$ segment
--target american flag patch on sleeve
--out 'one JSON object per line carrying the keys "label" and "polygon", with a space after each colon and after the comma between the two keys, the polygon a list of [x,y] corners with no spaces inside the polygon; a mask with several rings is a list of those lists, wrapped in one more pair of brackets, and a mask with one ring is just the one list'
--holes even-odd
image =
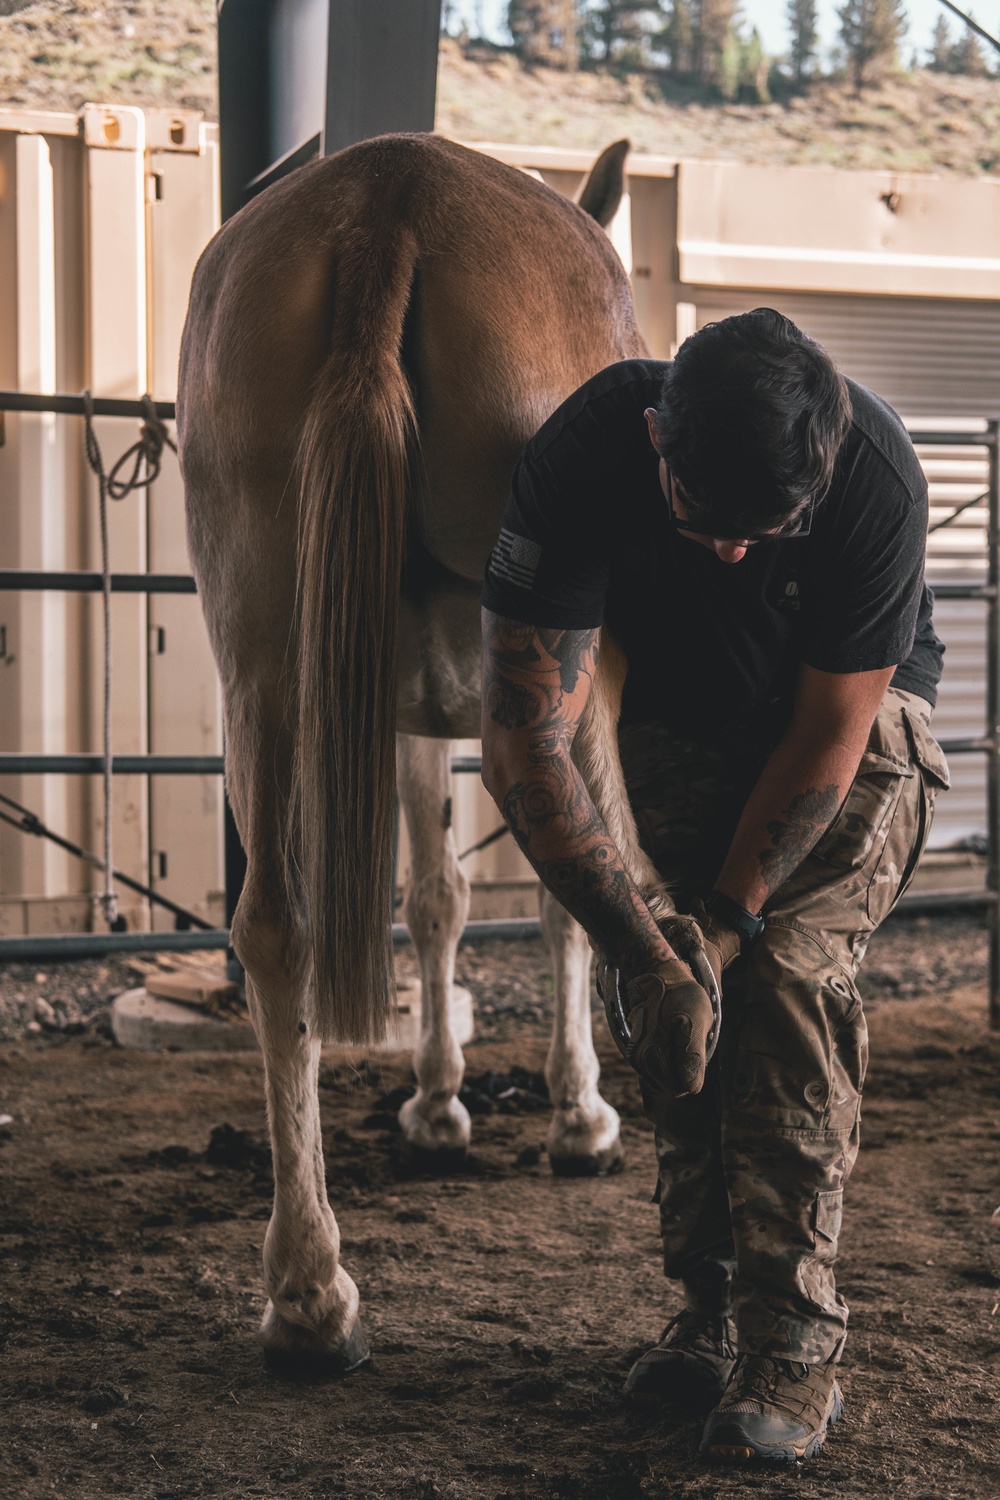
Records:
{"label": "american flag patch on sleeve", "polygon": [[501,529],[498,540],[491,555],[488,571],[493,578],[505,581],[521,588],[530,589],[533,585],[541,555],[541,545],[505,529]]}

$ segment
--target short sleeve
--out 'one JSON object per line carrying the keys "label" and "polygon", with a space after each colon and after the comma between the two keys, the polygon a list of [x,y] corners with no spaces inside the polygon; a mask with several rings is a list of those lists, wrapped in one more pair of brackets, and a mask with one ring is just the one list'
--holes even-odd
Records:
{"label": "short sleeve", "polygon": [[498,537],[487,566],[482,598],[483,606],[499,615],[549,628],[588,629],[601,626],[611,571],[611,552],[600,521],[600,474],[582,472],[580,455],[569,442],[557,442],[540,455],[532,455],[530,446],[517,465]]}
{"label": "short sleeve", "polygon": [[813,564],[803,580],[801,658],[809,665],[834,674],[884,669],[904,662],[912,650],[923,592],[927,523],[927,488],[914,453],[903,469],[868,443],[857,456],[842,493],[824,515],[825,503],[818,509]]}

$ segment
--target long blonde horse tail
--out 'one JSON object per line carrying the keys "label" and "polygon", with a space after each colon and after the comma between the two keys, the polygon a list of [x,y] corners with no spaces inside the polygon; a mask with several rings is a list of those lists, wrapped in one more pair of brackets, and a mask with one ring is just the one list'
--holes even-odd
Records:
{"label": "long blonde horse tail", "polygon": [[306,418],[297,457],[300,477],[295,671],[298,708],[288,857],[290,889],[299,892],[310,951],[316,1023],[323,1038],[364,1043],[384,1036],[394,987],[391,937],[397,632],[407,498],[416,445],[416,422],[412,396],[400,358],[403,325],[415,269],[416,248],[406,235],[397,233],[357,245],[337,259],[331,353],[319,375]]}

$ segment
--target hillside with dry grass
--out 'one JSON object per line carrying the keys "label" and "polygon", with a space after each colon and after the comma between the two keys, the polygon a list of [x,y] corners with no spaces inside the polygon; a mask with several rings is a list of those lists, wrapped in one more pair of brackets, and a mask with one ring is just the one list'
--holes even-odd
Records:
{"label": "hillside with dry grass", "polygon": [[[808,95],[767,104],[717,103],[654,78],[586,72],[568,75],[548,69],[526,70],[508,53],[485,47],[464,48],[445,38],[440,57],[437,129],[457,138],[597,149],[615,135],[629,134],[636,149],[682,157],[721,157],[760,163],[805,164],[975,175],[1000,171],[1000,80],[914,72],[857,93],[841,82],[819,82]],[[146,106],[183,105],[216,115],[215,6],[212,0],[134,0],[119,5],[97,0],[0,0],[0,104],[34,108],[77,109],[83,102],[115,102]]]}

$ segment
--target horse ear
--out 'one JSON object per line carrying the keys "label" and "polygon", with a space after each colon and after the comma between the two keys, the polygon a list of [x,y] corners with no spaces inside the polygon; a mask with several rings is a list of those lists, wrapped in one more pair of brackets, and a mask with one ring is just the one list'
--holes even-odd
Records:
{"label": "horse ear", "polygon": [[587,213],[604,229],[609,225],[620,204],[625,184],[625,163],[631,144],[628,139],[622,139],[611,144],[600,154],[580,188],[575,201]]}

